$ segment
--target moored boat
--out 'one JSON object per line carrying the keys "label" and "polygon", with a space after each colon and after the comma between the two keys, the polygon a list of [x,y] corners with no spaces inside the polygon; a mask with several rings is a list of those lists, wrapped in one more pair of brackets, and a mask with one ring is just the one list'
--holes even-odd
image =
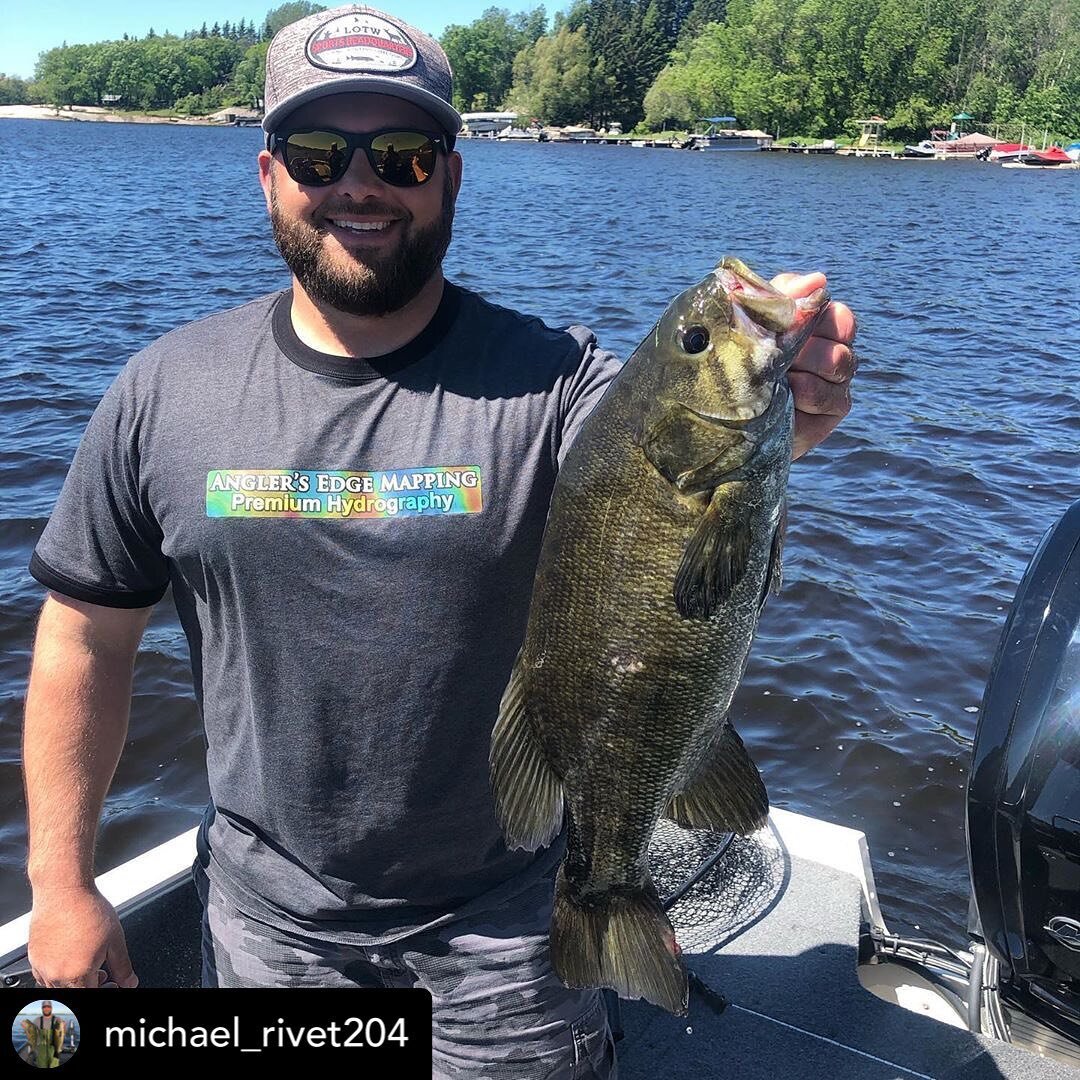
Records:
{"label": "moored boat", "polygon": [[512,130],[513,122],[518,118],[518,114],[514,112],[473,112],[462,114],[462,127],[461,134],[466,137],[493,137],[507,133]]}
{"label": "moored boat", "polygon": [[986,160],[995,161],[1007,161],[1016,160],[1025,154],[1032,152],[1034,148],[1022,142],[1017,143],[999,143],[989,148],[986,154]]}
{"label": "moored boat", "polygon": [[600,142],[601,138],[595,129],[582,126],[568,126],[562,128],[560,133],[555,141],[568,141],[588,143],[591,142]]}
{"label": "moored boat", "polygon": [[927,139],[913,145],[905,145],[902,156],[906,157],[921,158],[934,158],[936,154],[935,144],[930,140]]}
{"label": "moored boat", "polygon": [[906,147],[905,150],[918,150],[918,155],[942,159],[974,158],[998,143],[992,137],[979,132],[972,132],[958,137],[934,140],[923,140],[915,147]]}
{"label": "moored boat", "polygon": [[741,130],[734,127],[737,122],[736,117],[709,117],[700,120],[708,125],[706,131],[693,135],[689,149],[706,151],[721,150],[758,150],[771,147],[774,141],[773,137],[765,132],[754,129]]}
{"label": "moored boat", "polygon": [[1020,169],[1054,169],[1069,170],[1080,168],[1080,164],[1059,147],[1053,146],[1039,151],[1030,151],[1013,159],[1002,163],[1002,167]]}
{"label": "moored boat", "polygon": [[1029,152],[1018,159],[1028,164],[1041,165],[1062,165],[1070,163],[1073,159],[1061,148],[1056,146],[1052,146],[1042,150]]}

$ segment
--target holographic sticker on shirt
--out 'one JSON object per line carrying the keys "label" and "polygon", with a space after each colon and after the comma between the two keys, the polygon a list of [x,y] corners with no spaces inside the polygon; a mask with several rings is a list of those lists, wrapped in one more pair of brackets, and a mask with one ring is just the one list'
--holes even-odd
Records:
{"label": "holographic sticker on shirt", "polygon": [[233,470],[210,470],[206,483],[206,512],[208,517],[353,519],[358,518],[384,518],[479,513],[482,509],[481,470],[475,466],[442,466],[374,472],[276,469]]}

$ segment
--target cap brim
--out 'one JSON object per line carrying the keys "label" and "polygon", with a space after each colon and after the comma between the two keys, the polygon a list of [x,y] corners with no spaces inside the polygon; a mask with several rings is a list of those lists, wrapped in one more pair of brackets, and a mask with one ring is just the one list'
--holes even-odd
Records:
{"label": "cap brim", "polygon": [[263,117],[262,129],[268,134],[274,130],[287,115],[306,103],[324,97],[351,92],[384,94],[402,99],[417,105],[433,116],[439,127],[453,139],[462,128],[462,116],[444,100],[431,92],[402,81],[400,78],[385,78],[378,76],[367,75],[354,79],[344,78],[302,91],[280,102]]}

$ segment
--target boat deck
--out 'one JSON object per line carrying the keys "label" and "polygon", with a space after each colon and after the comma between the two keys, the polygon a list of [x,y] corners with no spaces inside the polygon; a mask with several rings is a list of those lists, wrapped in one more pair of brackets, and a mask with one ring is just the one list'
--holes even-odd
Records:
{"label": "boat deck", "polygon": [[699,1080],[704,1077],[737,1077],[741,1080],[1002,1080],[1079,1080],[1079,1071],[993,1039],[977,1036],[877,998],[860,984],[857,971],[861,902],[861,884],[849,874],[785,852],[782,885],[766,913],[717,947],[686,951],[690,967],[731,1001],[729,1007],[719,1016],[691,996],[690,1016],[680,1019],[638,1002],[622,1002],[620,1008],[625,1034],[619,1045],[620,1080]]}
{"label": "boat deck", "polygon": [[[734,843],[731,851],[670,909],[688,964],[704,981],[728,997],[730,1005],[718,1015],[692,992],[689,1017],[677,1018],[642,1002],[621,1002],[617,1018],[625,1032],[618,1046],[619,1080],[686,1080],[717,1077],[762,1080],[1080,1080],[1080,1071],[999,1041],[975,1035],[877,998],[860,984],[857,972],[859,933],[866,912],[876,910],[872,875],[857,872],[860,858],[865,862],[865,842],[860,833],[812,821],[826,833],[805,828],[808,819],[776,811],[771,829]],[[193,831],[164,845],[153,872],[158,882],[174,880],[170,891],[149,894],[133,868],[124,883],[113,870],[105,892],[121,912],[132,961],[144,987],[198,987],[201,907],[187,870],[194,855]],[[688,834],[664,823],[652,862],[661,895],[672,895],[712,842],[710,835]],[[0,929],[0,971],[22,966],[10,942],[25,939],[26,916]],[[148,870],[156,863],[149,852],[138,860]],[[131,888],[124,903],[117,890]]]}

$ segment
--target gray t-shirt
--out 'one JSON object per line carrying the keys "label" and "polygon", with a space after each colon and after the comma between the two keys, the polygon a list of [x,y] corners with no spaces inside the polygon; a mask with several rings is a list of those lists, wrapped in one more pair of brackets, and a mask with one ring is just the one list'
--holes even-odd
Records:
{"label": "gray t-shirt", "polygon": [[290,289],[169,332],[130,360],[101,399],[29,567],[48,589],[99,605],[142,608],[161,600],[169,583],[190,648],[196,697],[205,723],[210,801],[200,832],[199,855],[211,880],[242,910],[279,926],[305,928],[348,944],[379,943],[507,901],[557,864],[562,842],[536,854],[506,849],[496,823],[487,772],[490,734],[524,628],[546,514],[561,455],[621,364],[582,326],[560,332],[448,283],[432,323],[405,348],[368,361],[321,354],[299,341],[290,321]]}

